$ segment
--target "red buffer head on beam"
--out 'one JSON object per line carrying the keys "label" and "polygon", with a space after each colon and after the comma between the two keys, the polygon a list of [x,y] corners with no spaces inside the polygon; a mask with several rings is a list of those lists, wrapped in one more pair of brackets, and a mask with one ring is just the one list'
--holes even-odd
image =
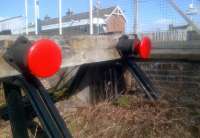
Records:
{"label": "red buffer head on beam", "polygon": [[49,77],[55,74],[60,68],[62,60],[62,52],[60,46],[58,45],[53,41],[49,39],[42,39],[32,42],[27,39],[28,38],[23,37],[19,37],[15,42],[7,51],[4,57],[8,62],[10,64],[22,73],[25,74],[31,74],[35,76],[45,78],[45,77]]}
{"label": "red buffer head on beam", "polygon": [[130,38],[126,35],[122,35],[124,36],[120,37],[119,41],[117,45],[117,49],[119,50],[123,57],[124,56],[128,56],[132,55],[137,56],[137,55],[142,59],[146,59],[150,58],[151,53],[152,45],[150,38],[149,38],[145,36],[143,37],[141,41],[138,39],[137,35],[134,35],[134,39],[128,39]]}
{"label": "red buffer head on beam", "polygon": [[62,58],[61,49],[55,42],[49,39],[42,39],[33,43],[33,44],[28,51],[27,58],[27,62],[28,68],[31,72],[33,75],[41,77],[48,77],[53,75],[59,70],[61,63]]}

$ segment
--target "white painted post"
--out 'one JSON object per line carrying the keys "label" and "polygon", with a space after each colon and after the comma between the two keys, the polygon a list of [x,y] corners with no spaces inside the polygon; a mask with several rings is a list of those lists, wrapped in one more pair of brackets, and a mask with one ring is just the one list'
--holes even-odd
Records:
{"label": "white painted post", "polygon": [[93,35],[93,0],[89,0],[89,10],[90,8],[89,12],[90,24],[90,35]]}
{"label": "white painted post", "polygon": [[28,4],[27,0],[25,0],[25,20],[26,24],[25,22],[26,26],[26,35],[28,35]]}
{"label": "white painted post", "polygon": [[138,23],[139,17],[139,1],[138,0],[134,0],[134,30],[133,30],[136,35],[138,32],[139,27],[138,29],[139,25],[138,27],[139,24]]}
{"label": "white painted post", "polygon": [[100,26],[99,19],[100,17],[99,16],[100,4],[100,0],[96,0],[96,4],[97,12],[97,34],[100,34]]}
{"label": "white painted post", "polygon": [[62,0],[59,0],[59,34],[62,35]]}
{"label": "white painted post", "polygon": [[34,0],[34,5],[35,19],[35,35],[38,35],[38,10],[37,7],[38,9],[37,3],[38,5],[38,0]]}
{"label": "white painted post", "polygon": [[40,15],[39,4],[39,0],[37,0],[37,5],[36,3],[37,9],[37,19],[41,18],[40,17]]}

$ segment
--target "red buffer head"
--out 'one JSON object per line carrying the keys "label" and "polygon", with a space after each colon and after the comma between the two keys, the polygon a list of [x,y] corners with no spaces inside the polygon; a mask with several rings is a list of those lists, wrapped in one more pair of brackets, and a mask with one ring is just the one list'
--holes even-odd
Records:
{"label": "red buffer head", "polygon": [[28,51],[26,60],[28,68],[31,73],[32,74],[38,77],[49,77],[55,74],[60,68],[62,60],[62,55],[61,48],[53,41],[49,39],[42,39],[33,43],[29,50]]}
{"label": "red buffer head", "polygon": [[141,41],[140,46],[138,48],[138,53],[140,57],[140,58],[144,59],[148,59],[149,58],[151,53],[152,45],[151,41],[149,37],[143,37]]}
{"label": "red buffer head", "polygon": [[150,38],[146,37],[143,37],[141,41],[137,38],[134,39],[133,44],[133,52],[137,54],[142,59],[148,59],[150,57],[152,46]]}
{"label": "red buffer head", "polygon": [[146,37],[143,37],[141,41],[138,39],[137,35],[134,35],[134,39],[129,39],[129,36],[125,35],[124,35],[119,38],[119,41],[117,45],[117,49],[119,50],[122,55],[122,56],[126,56],[135,55],[133,56],[140,55],[138,56],[142,59],[148,59],[150,57],[152,46],[150,38]]}

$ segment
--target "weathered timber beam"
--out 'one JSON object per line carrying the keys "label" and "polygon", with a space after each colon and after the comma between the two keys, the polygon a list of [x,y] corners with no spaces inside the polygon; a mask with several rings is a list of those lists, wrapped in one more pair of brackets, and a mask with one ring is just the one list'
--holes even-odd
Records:
{"label": "weathered timber beam", "polygon": [[[62,48],[63,53],[63,57],[62,68],[64,68],[76,66],[91,63],[95,63],[105,61],[110,61],[115,60],[120,58],[120,56],[115,48],[118,42],[118,40],[121,35],[120,34],[116,35],[93,36],[81,36],[67,37],[55,36],[49,38],[56,41]],[[200,43],[199,39],[194,41],[174,41],[166,42],[162,41],[158,42],[153,42],[152,59],[177,59],[196,60],[200,60]],[[6,50],[17,38],[17,36],[0,36],[0,79],[2,78],[14,76],[19,74],[18,72],[5,62],[2,56]],[[27,38],[34,41],[41,38],[45,38],[45,36],[41,37],[30,36]]]}
{"label": "weathered timber beam", "polygon": [[[63,56],[62,68],[70,67],[84,64],[88,63],[92,63],[106,61],[118,59],[120,58],[120,56],[115,48],[116,45],[120,36],[121,35],[106,35],[102,36],[76,36],[68,38],[62,37],[50,37],[50,39],[52,39],[56,41],[61,47],[62,48]],[[5,36],[0,36],[0,78],[3,78],[12,76],[19,75],[19,72],[18,72],[5,62],[2,56],[5,52],[8,47],[15,41],[17,37],[15,36],[9,36],[11,37]],[[44,37],[33,37],[29,36],[28,39],[33,41],[42,38],[46,38]]]}

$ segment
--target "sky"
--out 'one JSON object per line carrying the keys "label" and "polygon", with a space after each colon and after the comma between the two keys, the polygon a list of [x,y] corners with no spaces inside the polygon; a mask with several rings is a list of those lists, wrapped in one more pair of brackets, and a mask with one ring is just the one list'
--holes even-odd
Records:
{"label": "sky", "polygon": [[[173,23],[184,22],[182,18],[170,7],[167,4],[166,0],[139,0],[140,9],[139,12],[139,25],[141,30],[149,30],[158,28],[158,26],[165,25],[171,23]],[[1,9],[0,16],[0,20],[5,18],[22,15],[22,16],[25,14],[24,9],[24,0],[1,0],[0,11]],[[127,30],[130,31],[133,29],[133,0],[100,0],[100,4],[102,8],[104,7],[108,7],[118,5],[124,10],[127,21]],[[70,8],[71,9],[76,13],[82,12],[84,11],[88,11],[89,7],[89,0],[62,0],[63,5],[62,6],[62,14],[64,15],[66,11]],[[48,14],[51,17],[57,17],[58,15],[58,0],[40,0],[40,18],[44,19],[44,16]],[[28,0],[29,14],[29,21],[33,23],[34,17],[34,0]],[[193,0],[176,0],[176,1],[181,8],[182,10],[186,10],[188,6],[191,2]],[[197,5],[200,5],[200,0],[194,0]],[[94,1],[94,6],[96,0],[92,0]]]}

